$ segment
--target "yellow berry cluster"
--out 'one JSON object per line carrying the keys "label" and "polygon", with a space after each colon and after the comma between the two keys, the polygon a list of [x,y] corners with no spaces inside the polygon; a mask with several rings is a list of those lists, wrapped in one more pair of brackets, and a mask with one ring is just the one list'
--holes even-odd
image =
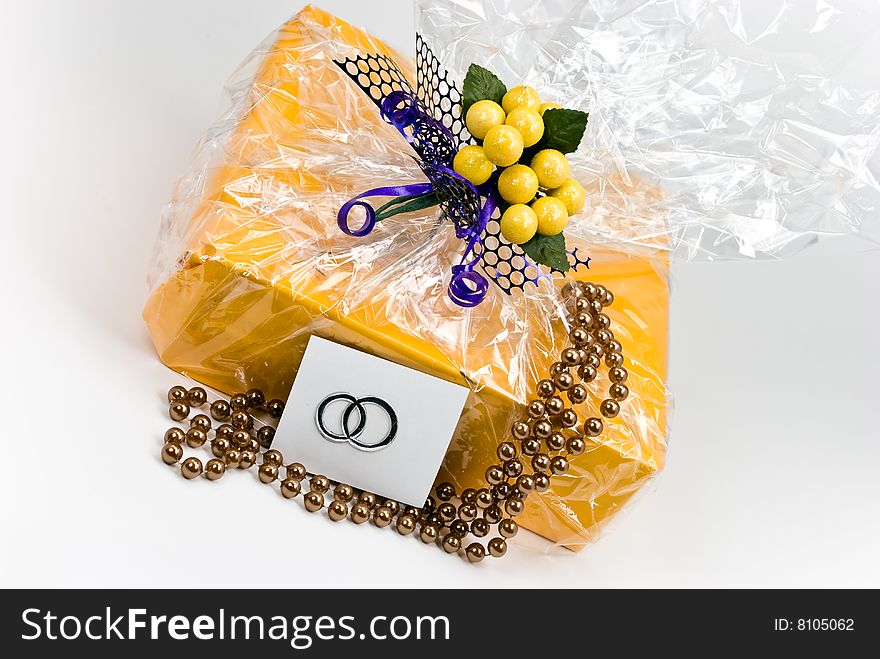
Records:
{"label": "yellow berry cluster", "polygon": [[[497,167],[503,168],[498,178],[498,193],[509,206],[501,217],[501,232],[506,240],[515,244],[527,243],[537,233],[548,236],[560,234],[567,224],[569,216],[581,212],[585,201],[585,192],[580,183],[570,177],[569,162],[563,153],[554,149],[543,149],[533,155],[528,165],[520,163],[525,148],[538,144],[544,133],[543,115],[546,110],[560,107],[553,103],[542,103],[537,91],[530,86],[520,85],[504,93],[501,105],[491,100],[482,100],[471,105],[466,114],[466,127],[482,145],[468,145],[459,150],[453,161],[454,170],[475,185],[486,183]],[[539,188],[546,193],[536,199]]]}

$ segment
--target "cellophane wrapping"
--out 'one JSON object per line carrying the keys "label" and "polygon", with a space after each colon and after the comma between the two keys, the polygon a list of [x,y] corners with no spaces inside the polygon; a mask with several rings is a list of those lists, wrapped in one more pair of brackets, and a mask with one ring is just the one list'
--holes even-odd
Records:
{"label": "cellophane wrapping", "polygon": [[[418,0],[415,27],[439,68],[458,89],[471,61],[495,71],[508,85],[531,84],[548,100],[591,113],[581,150],[570,155],[574,174],[588,190],[588,208],[566,228],[569,244],[591,258],[569,277],[604,284],[617,296],[608,314],[628,361],[630,396],[603,432],[545,494],[530,497],[520,523],[560,546],[581,549],[664,464],[669,399],[666,387],[669,258],[779,256],[822,234],[853,232],[876,207],[879,189],[870,168],[880,134],[880,94],[837,86],[829,75],[834,63],[809,58],[809,39],[832,40],[851,48],[853,35],[868,34],[868,10],[847,12],[849,2],[790,3],[765,22],[752,22],[736,2],[526,0]],[[309,335],[324,336],[471,387],[471,395],[438,478],[464,487],[485,487],[484,472],[540,380],[566,345],[570,321],[560,291],[564,278],[559,275],[509,288],[492,285],[484,302],[468,310],[446,297],[449,274],[464,247],[434,208],[386,219],[363,239],[344,235],[336,224],[339,206],[366,189],[426,180],[409,145],[336,61],[379,53],[392,59],[414,89],[418,80],[413,60],[317,8],[307,7],[266,40],[228,81],[229,108],[205,136],[163,215],[144,316],[163,362],[227,394],[259,385],[271,396],[286,398]],[[579,416],[594,416],[609,384],[604,368]],[[803,31],[804,53],[783,50],[781,35]],[[500,246],[496,253],[517,268],[518,251]],[[511,269],[496,262],[486,274],[507,275]],[[451,92],[422,85],[421,95]],[[385,82],[382,68],[363,72]]]}

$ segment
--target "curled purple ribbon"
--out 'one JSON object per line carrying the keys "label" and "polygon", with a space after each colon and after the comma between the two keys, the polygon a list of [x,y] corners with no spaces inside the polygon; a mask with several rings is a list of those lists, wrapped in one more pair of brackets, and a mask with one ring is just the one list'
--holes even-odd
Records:
{"label": "curled purple ribbon", "polygon": [[[456,231],[456,235],[468,243],[458,265],[452,266],[452,275],[448,288],[449,298],[461,307],[474,307],[484,299],[488,290],[488,280],[475,269],[480,257],[477,247],[482,247],[482,236],[497,205],[493,191],[486,185],[479,189],[450,168],[455,151],[455,139],[446,127],[427,113],[411,95],[396,90],[383,99],[381,106],[382,116],[397,129],[431,167],[422,167],[431,182],[374,188],[352,198],[339,209],[337,216],[338,227],[346,234],[355,237],[367,236],[377,224],[375,209],[363,199],[370,197],[389,196],[395,197],[418,195],[434,192],[448,195],[440,201],[441,207],[456,203],[457,199],[448,192],[451,186],[442,184],[452,180],[465,195],[473,194],[477,201],[482,193],[486,200],[474,221]],[[348,222],[349,213],[356,206],[362,207],[367,212],[363,225],[353,229]]]}

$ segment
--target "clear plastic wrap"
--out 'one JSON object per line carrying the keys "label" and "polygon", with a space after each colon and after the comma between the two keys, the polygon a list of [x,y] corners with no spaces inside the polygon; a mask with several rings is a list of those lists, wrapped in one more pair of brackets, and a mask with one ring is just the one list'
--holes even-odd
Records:
{"label": "clear plastic wrap", "polygon": [[[532,83],[548,99],[591,112],[581,151],[571,155],[575,173],[588,190],[588,208],[565,230],[572,244],[592,259],[570,276],[603,284],[617,297],[608,314],[626,355],[631,394],[621,412],[546,493],[531,498],[521,523],[559,545],[581,548],[664,463],[668,398],[666,387],[669,252],[693,256],[778,255],[816,234],[854,231],[861,214],[875,208],[878,188],[867,167],[880,135],[879,96],[836,87],[802,59],[773,52],[771,38],[748,39],[735,3],[476,0],[419,0],[416,27],[440,64],[459,83],[471,61],[490,68],[509,84]],[[230,81],[231,108],[207,135],[164,215],[144,318],[164,363],[228,394],[257,385],[273,397],[286,398],[309,335],[320,335],[468,386],[472,391],[439,478],[463,487],[484,487],[484,472],[533,390],[566,345],[569,321],[559,291],[563,281],[547,279],[507,292],[495,285],[474,309],[459,308],[445,296],[450,269],[460,256],[461,242],[432,208],[384,220],[369,236],[355,239],[339,231],[335,214],[346,201],[369,188],[425,180],[409,146],[335,61],[374,53],[391,57],[415,88],[413,63],[376,39],[311,6],[295,16],[257,50]],[[582,419],[594,413],[609,382],[603,372],[580,411]],[[803,15],[797,4],[775,18],[776,27]],[[820,34],[837,25],[820,11]]]}

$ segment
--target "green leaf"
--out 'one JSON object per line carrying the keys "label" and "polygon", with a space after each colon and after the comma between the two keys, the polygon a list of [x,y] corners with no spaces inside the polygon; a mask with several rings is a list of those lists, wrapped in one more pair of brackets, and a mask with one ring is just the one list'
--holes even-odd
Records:
{"label": "green leaf", "polygon": [[544,124],[544,134],[538,146],[542,149],[555,149],[563,153],[568,153],[576,151],[582,139],[588,120],[588,113],[577,110],[563,109],[549,109],[544,112],[543,118]]}
{"label": "green leaf", "polygon": [[424,209],[439,204],[440,200],[438,196],[435,192],[428,192],[423,194],[397,197],[388,202],[376,210],[376,221],[380,221],[386,219],[395,215]]}
{"label": "green leaf", "polygon": [[471,64],[465,78],[462,93],[462,118],[464,118],[471,105],[480,100],[492,100],[500,105],[503,97],[507,90],[503,82],[490,71],[476,64]]}
{"label": "green leaf", "polygon": [[537,234],[530,240],[519,247],[534,261],[563,273],[571,269],[563,233],[552,236]]}

